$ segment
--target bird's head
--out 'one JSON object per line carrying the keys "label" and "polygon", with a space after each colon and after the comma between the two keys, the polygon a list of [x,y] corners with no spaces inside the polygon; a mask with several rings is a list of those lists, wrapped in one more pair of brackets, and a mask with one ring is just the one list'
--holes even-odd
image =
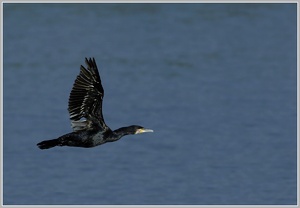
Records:
{"label": "bird's head", "polygon": [[128,132],[129,130],[130,134],[138,134],[148,132],[153,132],[153,131],[152,129],[148,129],[141,126],[135,125],[130,126],[128,128]]}
{"label": "bird's head", "polygon": [[114,133],[117,136],[115,137],[119,139],[123,136],[133,134],[139,134],[147,132],[153,132],[153,130],[144,128],[144,127],[136,125],[130,125],[132,126],[124,127],[120,128],[115,130]]}

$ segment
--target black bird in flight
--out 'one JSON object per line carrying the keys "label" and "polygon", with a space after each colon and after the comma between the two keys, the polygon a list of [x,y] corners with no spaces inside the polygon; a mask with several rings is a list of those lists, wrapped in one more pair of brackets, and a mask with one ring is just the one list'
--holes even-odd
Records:
{"label": "black bird in flight", "polygon": [[113,131],[105,124],[102,112],[102,104],[104,93],[96,63],[94,58],[85,59],[87,68],[81,65],[79,74],[76,79],[69,97],[68,110],[70,115],[71,125],[73,129],[73,132],[64,135],[56,139],[42,141],[36,145],[41,149],[46,149],[58,146],[68,146],[90,148],[109,142],[113,142],[118,140],[125,135],[136,134],[147,132],[153,132],[153,130],[136,125],[120,128]]}

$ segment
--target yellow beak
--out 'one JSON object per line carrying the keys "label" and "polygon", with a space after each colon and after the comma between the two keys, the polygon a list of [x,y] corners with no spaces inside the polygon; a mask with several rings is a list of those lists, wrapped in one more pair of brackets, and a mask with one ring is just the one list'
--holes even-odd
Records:
{"label": "yellow beak", "polygon": [[151,129],[147,129],[143,128],[144,129],[139,129],[134,133],[137,134],[148,132],[155,132]]}

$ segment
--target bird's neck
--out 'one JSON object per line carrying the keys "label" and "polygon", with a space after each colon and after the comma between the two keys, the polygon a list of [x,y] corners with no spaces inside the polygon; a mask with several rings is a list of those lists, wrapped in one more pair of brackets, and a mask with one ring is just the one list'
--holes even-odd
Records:
{"label": "bird's neck", "polygon": [[121,137],[131,134],[131,133],[127,131],[127,127],[124,127],[114,130],[112,136],[114,141],[119,140]]}

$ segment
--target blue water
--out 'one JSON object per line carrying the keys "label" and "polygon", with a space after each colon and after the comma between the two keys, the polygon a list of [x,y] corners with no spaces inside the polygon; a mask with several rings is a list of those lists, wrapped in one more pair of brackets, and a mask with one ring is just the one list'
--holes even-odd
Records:
{"label": "blue water", "polygon": [[[8,205],[141,205],[149,204],[156,205],[224,205],[253,204],[272,205],[297,204],[297,60],[296,52],[297,36],[296,22],[297,4],[110,4],[12,4],[4,3],[4,65],[3,168],[3,204]],[[35,144],[46,139],[53,139],[71,131],[67,106],[69,93],[85,57],[96,57],[105,91],[103,106],[105,121],[112,129],[135,124],[154,129],[154,133],[128,136],[116,142],[89,149],[66,147],[59,147],[41,151]]]}

